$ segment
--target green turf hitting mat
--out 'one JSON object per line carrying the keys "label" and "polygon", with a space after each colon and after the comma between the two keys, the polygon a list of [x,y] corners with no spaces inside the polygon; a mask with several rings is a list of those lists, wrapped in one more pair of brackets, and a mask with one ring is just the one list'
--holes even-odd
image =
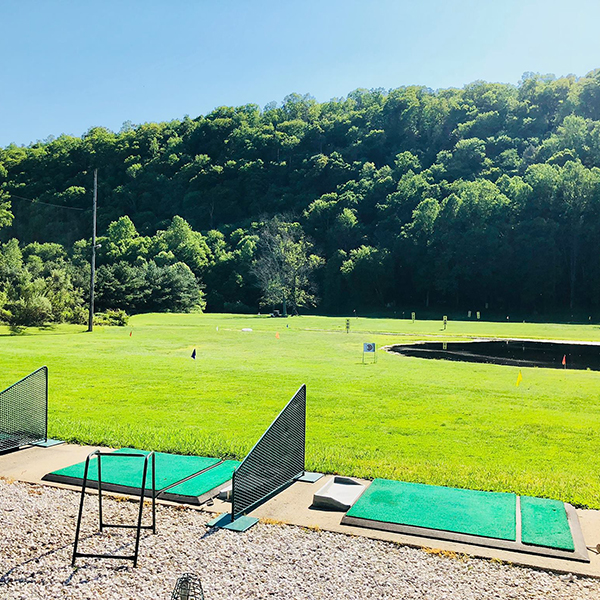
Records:
{"label": "green turf hitting mat", "polygon": [[[119,453],[136,453],[147,454],[147,452],[126,448],[114,451],[113,456],[102,458],[101,463],[103,490],[127,493],[139,493],[142,480],[144,462],[143,458],[135,459],[123,457],[119,458]],[[156,490],[160,491],[219,463],[219,459],[214,458],[176,455],[164,453],[156,453]],[[81,486],[84,473],[85,461],[71,466],[55,471],[44,476],[44,480]],[[92,458],[90,462],[88,477],[89,482],[93,484],[97,482],[97,458]],[[150,461],[146,489],[150,490],[152,486],[152,464]]]}
{"label": "green turf hitting mat", "polygon": [[376,479],[347,513],[348,517],[356,517],[390,523],[400,523],[413,526],[506,540],[516,540],[516,494],[485,492],[401,482],[380,479]]}
{"label": "green turf hitting mat", "polygon": [[214,491],[222,487],[231,480],[233,473],[240,463],[239,461],[230,460],[226,460],[195,476],[166,490],[160,496],[162,499],[196,504],[200,504],[207,499],[217,494]]}
{"label": "green turf hitting mat", "polygon": [[342,519],[342,524],[389,531],[408,535],[425,537],[578,561],[589,562],[589,556],[575,509],[570,505],[554,500],[518,496],[508,493],[485,492],[379,479],[375,479]]}
{"label": "green turf hitting mat", "polygon": [[529,497],[520,497],[522,528],[522,543],[527,544],[561,549],[570,551],[574,551],[574,544],[565,508],[564,503],[554,500]]}

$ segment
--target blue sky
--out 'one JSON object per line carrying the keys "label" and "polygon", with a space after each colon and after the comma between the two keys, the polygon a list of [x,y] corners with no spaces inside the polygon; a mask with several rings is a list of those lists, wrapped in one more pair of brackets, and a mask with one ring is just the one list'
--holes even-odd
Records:
{"label": "blue sky", "polygon": [[63,133],[78,135],[99,124],[118,132],[123,122],[162,121],[208,113],[218,105],[279,102],[290,92],[310,93],[320,101],[340,97],[357,88],[391,88],[418,83],[432,88],[457,87],[479,79],[517,84],[524,71],[582,75],[600,66],[600,1],[513,0],[412,0],[373,0],[221,1],[146,0],[142,1],[0,0],[0,147],[13,142],[20,145]]}

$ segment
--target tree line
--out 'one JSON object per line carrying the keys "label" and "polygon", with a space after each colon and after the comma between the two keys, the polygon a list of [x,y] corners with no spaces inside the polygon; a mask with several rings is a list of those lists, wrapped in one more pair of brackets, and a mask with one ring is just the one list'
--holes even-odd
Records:
{"label": "tree line", "polygon": [[163,123],[127,124],[117,133],[96,126],[80,137],[62,136],[21,147],[11,145],[0,150],[0,309],[12,315],[29,296],[69,319],[72,311],[52,296],[54,288],[70,293],[76,306],[85,301],[90,242],[92,170],[100,169],[98,302],[102,308],[121,308],[128,311],[205,309],[255,312],[260,305],[313,306],[327,313],[377,312],[424,307],[452,310],[483,309],[538,314],[597,310],[600,301],[600,69],[581,77],[525,74],[517,86],[477,81],[460,89],[434,89],[412,86],[389,90],[356,90],[346,97],[320,103],[308,95],[291,94],[280,104],[220,107],[206,115]]}

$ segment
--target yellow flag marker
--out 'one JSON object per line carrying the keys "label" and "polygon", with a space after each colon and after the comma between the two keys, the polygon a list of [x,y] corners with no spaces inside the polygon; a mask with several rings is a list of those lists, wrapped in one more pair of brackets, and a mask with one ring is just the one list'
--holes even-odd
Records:
{"label": "yellow flag marker", "polygon": [[278,333],[277,331],[275,335],[276,339],[279,339],[280,337],[279,331]]}
{"label": "yellow flag marker", "polygon": [[516,383],[517,388],[523,379],[522,374],[520,369],[519,371],[516,382]]}

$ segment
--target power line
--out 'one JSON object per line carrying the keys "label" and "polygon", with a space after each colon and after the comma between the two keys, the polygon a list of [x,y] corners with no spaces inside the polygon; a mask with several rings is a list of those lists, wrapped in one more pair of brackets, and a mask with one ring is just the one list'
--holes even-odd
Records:
{"label": "power line", "polygon": [[34,200],[16,195],[8,192],[9,196],[16,199],[27,201],[34,204],[40,204],[60,208],[70,210],[84,211],[86,209],[55,204],[37,200]]}

